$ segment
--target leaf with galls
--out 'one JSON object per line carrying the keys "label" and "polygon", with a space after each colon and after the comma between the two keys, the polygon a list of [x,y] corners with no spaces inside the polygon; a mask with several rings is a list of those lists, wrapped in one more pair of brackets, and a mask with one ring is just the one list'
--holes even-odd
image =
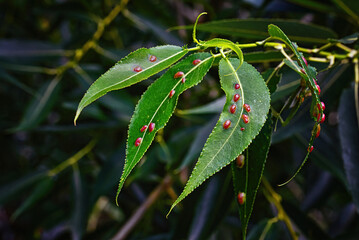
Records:
{"label": "leaf with galls", "polygon": [[[260,131],[265,121],[270,105],[270,100],[269,91],[263,79],[257,70],[252,66],[245,62],[238,68],[241,63],[240,59],[232,58],[221,60],[219,64],[219,71],[221,86],[226,94],[226,101],[219,119],[204,147],[196,165],[182,193],[172,206],[171,209],[181,201],[208,178],[233,161],[246,148]],[[251,106],[251,111],[246,115],[250,120],[246,125],[241,118],[244,111],[243,104],[245,103]],[[237,110],[233,113],[229,110],[234,103]],[[239,84],[240,88],[236,89],[234,84]],[[238,94],[242,95],[240,99],[234,96]],[[241,130],[245,125],[246,131]]]}
{"label": "leaf with galls", "polygon": [[183,57],[189,51],[186,49],[182,49],[181,47],[170,45],[166,45],[148,49],[144,48],[139,49],[125,57],[100,77],[92,84],[83,97],[78,107],[74,121],[75,124],[81,112],[85,107],[110,91],[121,89],[132,85],[146,79],[168,67]]}
{"label": "leaf with galls", "polygon": [[[132,117],[131,122],[129,127],[127,145],[125,165],[120,181],[117,193],[116,200],[123,186],[124,182],[135,166],[143,156],[154,139],[156,132],[164,127],[172,115],[177,103],[178,98],[181,93],[187,89],[196,85],[201,81],[209,69],[212,65],[214,58],[210,53],[197,53],[189,56],[180,62],[173,66],[150,86],[142,96],[138,104]],[[202,60],[193,66],[192,62],[197,59]],[[143,126],[147,126],[143,132],[139,131]],[[187,78],[184,84],[182,78]],[[161,60],[157,56],[157,61]]]}

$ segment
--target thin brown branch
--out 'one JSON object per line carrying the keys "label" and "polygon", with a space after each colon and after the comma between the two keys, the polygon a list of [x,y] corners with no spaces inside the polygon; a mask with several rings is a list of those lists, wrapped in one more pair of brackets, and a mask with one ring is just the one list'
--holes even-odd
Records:
{"label": "thin brown branch", "polygon": [[159,185],[154,189],[146,200],[135,212],[131,217],[126,223],[117,233],[112,239],[113,240],[121,240],[126,238],[126,237],[140,221],[146,212],[153,204],[158,198],[161,194],[161,193],[167,189],[170,184],[171,180],[171,178],[168,174]]}

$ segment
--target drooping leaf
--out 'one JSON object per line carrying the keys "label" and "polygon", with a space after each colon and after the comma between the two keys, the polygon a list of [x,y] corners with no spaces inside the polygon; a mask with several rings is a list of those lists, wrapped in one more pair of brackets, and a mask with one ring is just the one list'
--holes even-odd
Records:
{"label": "drooping leaf", "polygon": [[352,196],[358,212],[359,212],[359,174],[358,176],[359,168],[359,130],[356,117],[355,106],[354,89],[345,90],[342,95],[340,101],[338,117],[339,115],[339,134],[341,145],[345,171],[348,182],[348,186]]}
{"label": "drooping leaf", "polygon": [[217,121],[218,117],[217,115],[217,117],[212,119],[207,123],[199,129],[194,140],[191,145],[191,146],[183,160],[179,169],[183,169],[183,168],[188,166],[189,165],[198,157],[207,139],[215,125]]}
{"label": "drooping leaf", "polygon": [[86,227],[86,220],[87,215],[88,207],[85,195],[85,189],[84,184],[85,184],[81,177],[80,172],[80,171],[77,165],[73,165],[73,194],[74,201],[73,199],[74,204],[73,208],[70,228],[71,228],[72,235],[72,239],[77,240],[83,239],[82,238],[83,232],[85,231]]}
{"label": "drooping leaf", "polygon": [[[227,58],[220,61],[219,72],[222,88],[226,94],[227,100],[220,117],[213,131],[208,139],[197,163],[182,193],[172,206],[170,210],[201,184],[209,177],[220,170],[234,160],[251,142],[259,132],[265,121],[269,108],[270,98],[268,89],[261,76],[254,67],[245,62],[241,66],[236,72],[236,68],[240,65],[240,60],[232,58],[227,60]],[[224,129],[223,125],[228,120],[232,121],[229,129]],[[251,112],[246,112],[242,106],[247,103],[251,108]],[[233,115],[229,110],[232,104],[237,106],[235,113]],[[249,116],[249,121],[246,125],[241,117],[243,115]],[[236,94],[240,94],[240,99],[235,103],[232,97]],[[235,84],[240,84],[240,89],[235,89]]]}
{"label": "drooping leaf", "polygon": [[209,239],[212,234],[216,231],[216,227],[225,219],[226,213],[229,209],[233,200],[232,181],[231,183],[230,167],[226,168],[218,174],[214,175],[208,182],[205,188],[201,197],[196,206],[194,214],[192,216],[191,227],[187,239],[191,240],[204,239]]}
{"label": "drooping leaf", "polygon": [[340,39],[329,39],[330,42],[336,43],[340,42],[339,43],[347,44],[351,44],[357,41],[359,37],[359,32],[357,32],[355,33]]}
{"label": "drooping leaf", "polygon": [[[288,46],[295,55],[300,63],[301,67],[301,69],[302,67],[304,72],[303,74],[307,80],[310,85],[311,89],[316,89],[315,83],[314,82],[314,78],[316,78],[316,74],[315,76],[312,70],[310,70],[310,69],[304,61],[303,59],[303,55],[297,50],[297,48],[296,44],[292,43],[283,31],[278,27],[272,24],[271,23],[268,27],[268,31],[271,37],[282,41]],[[321,102],[319,100],[318,92],[313,90],[313,94],[317,102]]]}
{"label": "drooping leaf", "polygon": [[[275,24],[285,31],[291,40],[299,42],[320,43],[327,43],[327,38],[336,38],[337,34],[330,29],[316,25],[302,23],[296,20],[280,19],[232,19],[226,20],[214,21],[197,25],[197,30],[202,31],[219,34],[250,39],[262,40],[268,36],[267,31],[268,24]],[[191,29],[193,26],[176,27],[179,28]]]}
{"label": "drooping leaf", "polygon": [[254,203],[259,185],[261,180],[269,149],[271,143],[272,127],[272,122],[270,116],[269,116],[260,133],[256,137],[245,153],[244,166],[241,168],[237,167],[236,163],[234,161],[232,164],[233,182],[234,182],[235,194],[243,191],[246,195],[246,199],[243,205],[238,205],[239,207],[240,216],[243,238],[245,239],[248,224],[253,208]]}
{"label": "drooping leaf", "polygon": [[[211,66],[214,58],[210,53],[199,53],[191,55],[179,63],[173,66],[161,77],[150,86],[143,95],[136,108],[129,127],[128,136],[126,155],[126,159],[123,173],[121,177],[118,189],[117,197],[122,187],[124,182],[134,167],[142,157],[150,145],[154,138],[156,132],[165,126],[172,114],[177,103],[178,97],[185,90],[199,83],[203,78]],[[149,132],[150,123],[155,123],[155,129],[151,132]],[[178,78],[174,78],[175,74],[179,72],[184,72],[183,76]],[[135,147],[135,143],[139,137],[142,140],[139,145]],[[202,61],[195,66],[192,61],[198,59]],[[141,132],[140,130],[146,124],[148,128]],[[175,91],[172,97],[170,97],[171,91]],[[181,81],[185,79],[184,83]]]}
{"label": "drooping leaf", "polygon": [[[277,39],[285,43],[291,50],[295,55],[301,66],[303,77],[306,81],[308,86],[311,90],[312,95],[311,116],[313,110],[320,102],[318,89],[317,89],[315,80],[316,78],[316,72],[309,66],[304,62],[304,58],[302,54],[297,50],[296,44],[291,42],[284,32],[278,27],[272,24],[268,25],[268,31],[272,39]],[[302,163],[292,177],[288,180],[280,185],[280,186],[284,185],[293,179],[298,173],[304,165],[308,158],[311,151],[311,148],[315,139],[316,131],[319,124],[320,123],[316,122],[313,127],[311,137],[309,141],[307,153]],[[318,114],[323,115],[323,110],[321,108]],[[296,67],[296,64],[292,64],[293,67]]]}
{"label": "drooping leaf", "polygon": [[100,97],[106,94],[107,92],[124,88],[144,80],[153,75],[170,66],[184,56],[189,51],[186,49],[182,49],[181,47],[169,45],[165,45],[148,49],[142,48],[130,54],[115,65],[93,83],[87,91],[79,104],[74,121],[75,122],[83,109],[88,105]]}
{"label": "drooping leaf", "polygon": [[59,78],[54,78],[53,80],[45,84],[33,98],[27,108],[25,114],[24,114],[20,123],[17,127],[9,130],[11,131],[19,131],[28,130],[33,128],[39,125],[48,115],[56,100],[59,95]]}
{"label": "drooping leaf", "polygon": [[350,16],[351,21],[352,20],[357,24],[359,24],[359,3],[358,1],[346,0],[332,0],[337,6],[338,7],[349,16]]}

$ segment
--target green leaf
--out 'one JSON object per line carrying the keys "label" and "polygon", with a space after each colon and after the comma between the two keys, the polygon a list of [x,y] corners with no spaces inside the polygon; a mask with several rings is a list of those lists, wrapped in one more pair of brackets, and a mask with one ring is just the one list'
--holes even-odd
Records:
{"label": "green leaf", "polygon": [[237,55],[240,61],[240,63],[238,67],[239,68],[243,62],[243,54],[241,50],[237,45],[230,41],[226,39],[215,38],[205,42],[201,42],[201,44],[200,45],[205,48],[212,47],[216,47],[220,48],[227,49],[227,48],[233,50]]}
{"label": "green leaf", "polygon": [[283,56],[280,52],[276,51],[268,51],[264,52],[257,52],[245,53],[244,56],[244,60],[249,63],[256,63],[271,62],[276,61],[274,62],[281,61],[282,61],[284,57]]}
{"label": "green leaf", "polygon": [[25,112],[19,125],[9,131],[13,132],[27,130],[31,129],[39,125],[48,115],[54,104],[56,100],[59,95],[59,78],[54,78],[51,82],[44,84],[36,95],[31,101]]}
{"label": "green leaf", "polygon": [[[148,49],[142,48],[130,54],[115,65],[93,83],[87,91],[79,104],[74,121],[75,122],[83,109],[88,105],[100,97],[106,94],[107,92],[124,88],[144,80],[153,75],[170,66],[184,56],[189,51],[186,49],[182,49],[181,47],[169,45],[165,45]],[[152,56],[156,56],[156,60],[152,62],[148,59]],[[143,70],[138,72],[134,71],[135,67],[139,67]]]}
{"label": "green leaf", "polygon": [[[271,37],[282,41],[289,47],[296,56],[300,64],[304,71],[304,75],[308,82],[310,83],[311,89],[316,89],[315,82],[314,84],[314,79],[316,76],[309,68],[305,63],[303,59],[303,55],[297,50],[297,48],[296,44],[292,43],[283,31],[278,27],[272,24],[271,23],[268,27],[268,31]],[[317,102],[320,102],[319,97],[317,91],[313,91],[313,94]]]}
{"label": "green leaf", "polygon": [[357,26],[359,23],[359,3],[358,1],[348,0],[332,0],[339,8],[349,16],[350,16],[350,20],[351,18],[355,23]]}
{"label": "green leaf", "polygon": [[238,205],[240,214],[241,223],[243,238],[245,239],[248,223],[252,212],[255,199],[261,180],[269,149],[271,143],[272,127],[272,122],[270,116],[269,116],[261,131],[258,136],[254,139],[248,150],[244,153],[245,159],[245,163],[242,168],[238,168],[235,162],[232,163],[232,170],[235,193],[244,192],[246,195],[246,199],[243,205]]}
{"label": "green leaf", "polygon": [[[179,63],[173,66],[161,77],[152,84],[146,91],[141,98],[136,108],[129,127],[128,136],[126,155],[126,159],[123,173],[121,177],[118,189],[117,197],[123,185],[124,182],[134,167],[140,160],[150,145],[154,138],[156,132],[165,126],[172,114],[176,106],[179,95],[187,89],[199,83],[203,78],[211,66],[214,58],[210,53],[198,53],[191,55]],[[148,131],[148,127],[143,133],[139,130],[145,125],[150,126],[150,123],[155,123],[155,129],[151,132]],[[180,71],[184,73],[185,83],[182,83],[182,78],[174,78],[174,75]],[[135,144],[137,138],[142,138],[142,141],[140,145],[136,147]],[[192,62],[196,59],[201,59],[200,63],[194,66]],[[176,90],[174,94],[170,99],[169,94],[172,90]]]}
{"label": "green leaf", "polygon": [[357,41],[359,37],[359,32],[357,32],[355,33],[340,39],[329,39],[330,42],[336,43],[351,44]]}
{"label": "green leaf", "polygon": [[[208,178],[220,170],[234,160],[251,142],[259,132],[263,125],[266,119],[270,104],[270,98],[268,89],[261,76],[255,68],[244,61],[239,69],[235,71],[241,60],[230,58],[220,60],[219,71],[222,88],[226,94],[227,100],[220,117],[213,131],[208,139],[197,163],[182,193],[172,206],[171,209],[181,201]],[[232,125],[227,129],[223,129],[223,124],[226,120],[230,120]],[[237,106],[236,112],[232,115],[229,110],[232,103]],[[251,110],[248,114],[242,107],[244,103],[250,105]],[[242,114],[249,116],[249,123],[245,124],[241,118]],[[233,101],[234,94],[240,94],[241,98],[236,102]],[[241,88],[237,90],[233,87],[236,82],[240,84]],[[242,126],[245,130],[241,131]]]}
{"label": "green leaf", "polygon": [[316,1],[310,0],[285,0],[295,4],[296,4],[300,6],[315,10],[320,12],[324,12],[326,14],[335,12],[336,9],[332,6],[325,3],[326,2],[322,3]]}
{"label": "green leaf", "polygon": [[[316,72],[309,66],[305,63],[303,59],[303,55],[297,49],[296,44],[292,43],[289,39],[280,28],[272,24],[268,26],[268,31],[271,37],[272,38],[280,40],[286,44],[291,50],[295,55],[300,63],[301,67],[303,70],[303,76],[310,88],[312,93],[312,101],[311,112],[315,106],[321,102],[319,98],[319,94],[315,84]],[[314,139],[315,141],[316,130],[319,124],[320,123],[316,122],[312,130],[311,138],[310,139],[307,153],[302,163],[298,169],[292,177],[284,183],[279,185],[280,186],[284,185],[293,179],[305,164],[308,158],[310,153],[310,149],[313,145]],[[320,110],[320,114],[323,114],[323,110]],[[293,67],[296,64],[292,64]]]}
{"label": "green leaf", "polygon": [[[268,36],[267,30],[268,24],[273,24],[277,25],[286,32],[292,41],[315,43],[327,43],[327,38],[336,38],[337,34],[330,29],[316,25],[310,24],[304,24],[297,20],[279,19],[232,19],[226,20],[214,21],[198,25],[196,30],[219,34],[250,39],[262,40]],[[191,29],[193,26],[176,27],[179,28]]]}

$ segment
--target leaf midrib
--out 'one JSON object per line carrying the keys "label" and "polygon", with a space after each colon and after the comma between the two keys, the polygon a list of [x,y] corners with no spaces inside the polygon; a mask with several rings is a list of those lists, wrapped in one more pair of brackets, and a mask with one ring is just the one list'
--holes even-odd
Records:
{"label": "leaf midrib", "polygon": [[238,75],[230,61],[229,62],[228,58],[225,58],[226,61],[232,70],[235,75],[236,79],[241,86],[242,98],[241,111],[237,122],[233,129],[233,130],[225,141],[217,152],[218,153],[214,154],[212,158],[203,169],[199,174],[199,176],[201,176],[206,168],[211,164],[214,159],[219,153],[223,148],[229,140],[233,134],[234,132],[237,128],[241,120],[241,116],[243,112],[244,96],[243,89]]}

